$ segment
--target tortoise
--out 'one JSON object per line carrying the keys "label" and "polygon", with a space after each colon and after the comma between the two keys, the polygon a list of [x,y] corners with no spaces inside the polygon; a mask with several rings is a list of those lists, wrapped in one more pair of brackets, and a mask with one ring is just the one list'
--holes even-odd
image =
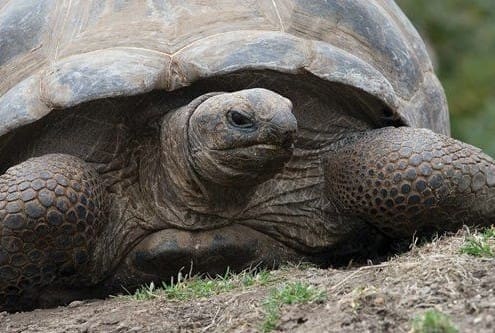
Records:
{"label": "tortoise", "polygon": [[488,225],[495,222],[495,162],[476,148],[450,138],[448,111],[445,96],[420,36],[392,0],[290,0],[204,1],[196,0],[4,1],[0,1],[0,228],[0,309],[11,311],[58,303],[169,279],[185,269],[210,275],[257,265],[274,266],[284,262],[305,260],[321,264],[374,249],[397,239],[409,238],[415,233],[431,233],[456,229],[464,225]]}

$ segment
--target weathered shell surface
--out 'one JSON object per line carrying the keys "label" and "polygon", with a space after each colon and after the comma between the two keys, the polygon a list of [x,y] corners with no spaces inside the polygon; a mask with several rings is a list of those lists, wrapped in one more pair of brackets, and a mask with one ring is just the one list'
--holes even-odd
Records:
{"label": "weathered shell surface", "polygon": [[443,91],[434,73],[423,43],[415,30],[393,0],[210,0],[0,0],[0,132],[0,136],[20,126],[36,121],[54,109],[65,108],[99,98],[137,94],[159,89],[171,91],[188,85],[200,79],[245,69],[270,69],[286,73],[309,72],[325,80],[347,84],[363,90],[382,100],[410,126],[430,128],[441,133],[449,133],[449,119]]}

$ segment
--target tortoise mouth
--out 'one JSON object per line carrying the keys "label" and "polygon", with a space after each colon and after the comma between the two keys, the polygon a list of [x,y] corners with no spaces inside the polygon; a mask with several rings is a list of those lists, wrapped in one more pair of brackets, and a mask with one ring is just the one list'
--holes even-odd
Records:
{"label": "tortoise mouth", "polygon": [[214,151],[224,152],[236,155],[252,156],[255,157],[262,156],[267,158],[280,156],[281,157],[290,157],[292,154],[294,149],[294,145],[292,142],[281,144],[253,144],[234,148],[220,149],[215,149]]}
{"label": "tortoise mouth", "polygon": [[241,146],[228,148],[212,149],[210,150],[216,155],[225,155],[231,157],[241,158],[245,161],[254,160],[268,160],[272,159],[277,160],[288,160],[292,156],[295,146],[293,140],[288,140],[281,143],[257,143]]}
{"label": "tortoise mouth", "polygon": [[[254,180],[263,181],[271,177],[282,170],[284,166],[292,157],[294,148],[291,140],[290,144],[279,144],[257,143],[249,145],[224,149],[209,149],[210,160],[215,162],[218,167],[219,174],[223,173],[236,175],[235,180],[239,184],[245,181],[252,185]],[[211,177],[211,181],[215,181],[215,177]]]}
{"label": "tortoise mouth", "polygon": [[276,144],[256,143],[254,144],[249,144],[236,147],[222,148],[213,148],[210,150],[219,151],[230,151],[246,149],[255,148],[263,148],[272,150],[287,149],[293,147],[293,144],[282,145]]}

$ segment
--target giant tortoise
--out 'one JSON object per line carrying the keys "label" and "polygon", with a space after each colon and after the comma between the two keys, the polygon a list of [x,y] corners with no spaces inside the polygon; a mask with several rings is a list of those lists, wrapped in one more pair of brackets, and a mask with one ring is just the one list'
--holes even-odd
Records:
{"label": "giant tortoise", "polygon": [[168,280],[184,269],[209,275],[256,265],[275,266],[283,262],[303,260],[322,264],[380,246],[392,240],[458,228],[464,224],[485,225],[495,222],[495,162],[478,149],[450,138],[448,113],[444,94],[418,33],[392,0],[84,0],[1,0],[0,11],[0,309],[17,310],[135,286],[152,281]]}

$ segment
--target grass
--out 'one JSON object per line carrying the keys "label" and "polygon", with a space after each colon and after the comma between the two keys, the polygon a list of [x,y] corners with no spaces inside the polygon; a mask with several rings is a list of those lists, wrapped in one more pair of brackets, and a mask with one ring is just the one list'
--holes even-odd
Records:
{"label": "grass", "polygon": [[270,272],[266,270],[261,270],[263,271],[260,271],[256,274],[243,273],[237,276],[237,279],[241,281],[242,285],[245,287],[247,287],[255,285],[259,285],[263,286],[267,284],[273,280],[273,278]]}
{"label": "grass", "polygon": [[155,299],[156,298],[164,298],[172,300],[186,300],[210,297],[222,293],[230,291],[237,288],[244,288],[256,285],[265,285],[273,280],[271,273],[265,270],[247,270],[238,274],[234,274],[228,271],[222,276],[219,275],[213,278],[209,277],[196,276],[188,277],[182,277],[179,275],[176,282],[172,281],[169,283],[162,282],[160,286],[157,286],[152,282],[139,288],[133,293],[126,296],[139,301]]}
{"label": "grass", "polygon": [[460,250],[462,253],[478,257],[487,257],[491,258],[495,257],[495,226],[480,232],[466,238],[465,242]]}
{"label": "grass", "polygon": [[356,315],[359,310],[361,310],[365,301],[377,295],[377,290],[378,289],[373,286],[368,286],[364,287],[360,287],[356,288],[352,291],[352,300],[350,304],[351,308]]}
{"label": "grass", "polygon": [[[183,277],[179,275],[176,282],[164,283],[157,287],[153,282],[138,288],[133,294],[129,293],[125,297],[135,300],[141,301],[162,298],[181,301],[202,298],[206,298],[236,289],[241,288],[248,288],[252,286],[264,286],[277,281],[268,270],[252,270],[243,271],[237,275],[227,271],[223,276],[209,277],[205,278],[201,276]],[[294,282],[292,283],[284,283],[278,287],[271,290],[268,296],[263,303],[263,308],[265,315],[262,327],[262,332],[269,332],[275,328],[280,317],[280,310],[282,305],[301,304],[326,300],[326,293],[323,291],[303,282]],[[294,268],[303,269],[307,267],[298,265]]]}
{"label": "grass", "polygon": [[282,285],[277,288],[271,290],[270,294],[263,303],[263,306],[265,317],[261,328],[263,332],[271,332],[277,325],[278,321],[280,318],[280,312],[282,305],[287,304],[287,305],[294,304],[301,304],[319,301],[324,301],[326,298],[326,293],[323,291],[303,282],[295,282],[293,283],[287,283]]}
{"label": "grass", "polygon": [[319,268],[316,264],[308,262],[302,261],[298,262],[288,262],[284,264],[278,268],[280,271],[293,271],[291,270],[305,271],[311,269],[317,269]]}
{"label": "grass", "polygon": [[441,312],[433,309],[426,311],[423,315],[416,317],[413,321],[411,333],[458,333],[459,331],[457,327],[451,322],[450,318]]}

